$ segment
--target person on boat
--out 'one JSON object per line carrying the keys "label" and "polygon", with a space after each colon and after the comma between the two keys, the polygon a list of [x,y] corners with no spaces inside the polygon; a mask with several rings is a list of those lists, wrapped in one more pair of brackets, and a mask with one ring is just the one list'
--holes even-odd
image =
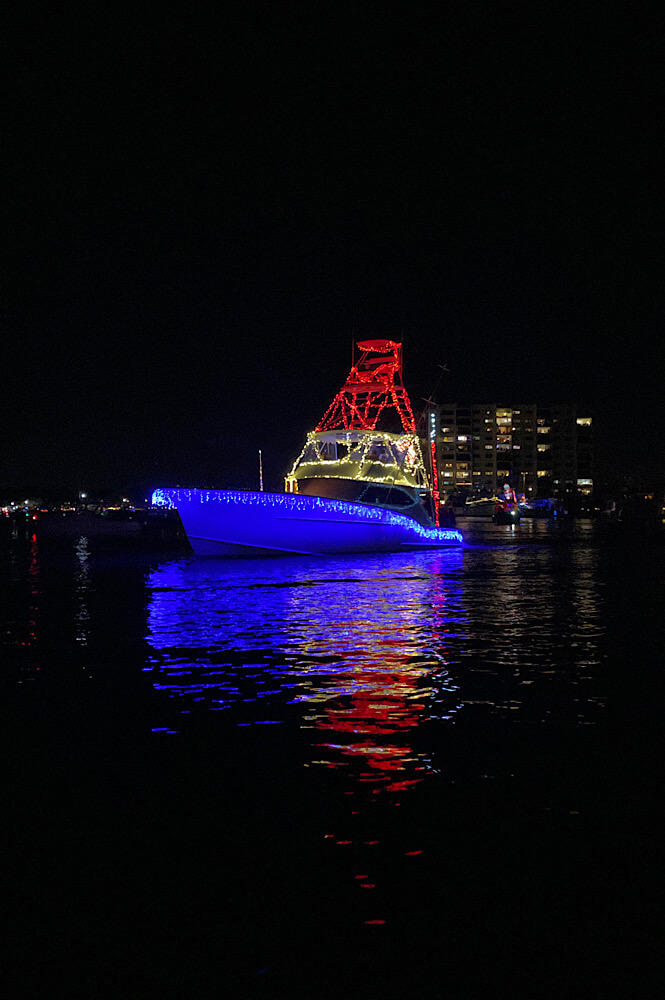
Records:
{"label": "person on boat", "polygon": [[456,519],[454,507],[450,498],[447,498],[440,512],[440,526],[446,528],[456,528]]}
{"label": "person on boat", "polygon": [[514,490],[510,487],[509,483],[504,483],[503,494],[501,501],[502,508],[505,512],[517,506],[517,498]]}
{"label": "person on boat", "polygon": [[504,483],[503,492],[496,500],[493,517],[494,523],[504,523],[504,519],[509,520],[508,515],[515,515],[518,509],[517,498],[515,492],[508,483]]}

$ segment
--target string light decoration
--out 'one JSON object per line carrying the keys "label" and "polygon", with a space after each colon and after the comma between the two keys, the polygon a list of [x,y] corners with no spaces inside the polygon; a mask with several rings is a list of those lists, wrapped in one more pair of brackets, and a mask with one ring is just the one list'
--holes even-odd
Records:
{"label": "string light decoration", "polygon": [[307,477],[347,479],[369,482],[379,482],[397,486],[429,488],[417,434],[393,434],[383,431],[337,431],[310,432],[303,448],[286,480],[286,492],[298,492],[294,485],[298,479]]}
{"label": "string light decoration", "polygon": [[[385,508],[372,505],[291,493],[277,494],[246,491],[231,491],[161,488],[152,493],[152,506],[178,509],[191,542],[195,541],[188,527],[189,520],[210,532],[206,540],[214,540],[214,533],[221,529],[229,542],[229,525],[215,513],[223,509],[235,512],[236,520],[233,531],[250,540],[254,533],[256,516],[270,516],[271,520],[282,522],[282,528],[293,546],[292,551],[305,551],[297,547],[304,526],[313,522],[320,524],[325,539],[326,526],[334,523],[360,526],[373,531],[363,532],[354,539],[353,546],[356,551],[377,549],[376,529],[394,529],[386,541],[386,550],[397,551],[402,548],[436,547],[463,544],[462,534],[456,530],[424,526],[410,517]],[[202,507],[210,511],[210,516],[203,514]]]}
{"label": "string light decoration", "polygon": [[[298,481],[302,479],[341,479],[385,484],[429,491],[430,485],[424,463],[410,401],[402,380],[402,345],[389,339],[357,342],[360,359],[353,364],[349,375],[314,431],[309,433],[304,447],[285,480],[286,492],[298,492]],[[438,503],[433,516],[438,525]],[[391,422],[393,430],[385,428]]]}
{"label": "string light decoration", "polygon": [[439,515],[440,497],[438,471],[438,466],[436,450],[436,412],[432,410],[429,417],[429,437],[432,475],[432,495],[434,504],[435,518],[435,524],[439,526]]}
{"label": "string light decoration", "polygon": [[359,361],[353,364],[347,380],[333,400],[316,429],[320,431],[341,429],[348,430],[376,430],[379,419],[386,409],[394,409],[398,415],[404,432],[415,434],[416,428],[410,401],[402,380],[402,345],[390,340],[371,340],[356,343],[361,355]]}

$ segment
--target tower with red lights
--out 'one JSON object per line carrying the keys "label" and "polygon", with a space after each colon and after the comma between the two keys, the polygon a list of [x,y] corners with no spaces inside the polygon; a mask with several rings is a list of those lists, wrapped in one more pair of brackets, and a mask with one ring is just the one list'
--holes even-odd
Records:
{"label": "tower with red lights", "polygon": [[389,340],[369,340],[358,342],[360,357],[353,365],[345,383],[335,397],[317,427],[317,431],[338,430],[365,430],[372,431],[378,429],[380,420],[390,411],[396,411],[404,432],[416,434],[416,428],[410,401],[402,380],[402,344]]}

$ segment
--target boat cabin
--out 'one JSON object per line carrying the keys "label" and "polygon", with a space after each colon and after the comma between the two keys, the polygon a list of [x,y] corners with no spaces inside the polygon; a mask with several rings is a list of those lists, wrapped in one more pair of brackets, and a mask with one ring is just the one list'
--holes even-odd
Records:
{"label": "boat cabin", "polygon": [[409,432],[396,433],[372,430],[346,430],[310,431],[303,450],[285,480],[285,492],[297,493],[371,504],[392,509],[410,515],[423,524],[431,524],[433,512],[429,486],[417,435]]}

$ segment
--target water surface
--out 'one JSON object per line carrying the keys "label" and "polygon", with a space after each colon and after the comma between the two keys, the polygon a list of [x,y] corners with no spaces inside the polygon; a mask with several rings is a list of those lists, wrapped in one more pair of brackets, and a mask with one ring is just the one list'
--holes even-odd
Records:
{"label": "water surface", "polygon": [[[52,984],[109,995],[294,996],[493,995],[581,996],[635,977],[650,967],[651,782],[657,720],[652,710],[662,646],[663,550],[660,540],[606,535],[588,521],[568,525],[476,526],[465,550],[381,556],[247,561],[198,560],[184,553],[154,557],[110,550],[84,538],[64,547],[15,546],[2,553],[3,748],[9,785],[10,968],[23,990],[52,994]],[[641,951],[628,952],[629,929],[639,931]]]}

